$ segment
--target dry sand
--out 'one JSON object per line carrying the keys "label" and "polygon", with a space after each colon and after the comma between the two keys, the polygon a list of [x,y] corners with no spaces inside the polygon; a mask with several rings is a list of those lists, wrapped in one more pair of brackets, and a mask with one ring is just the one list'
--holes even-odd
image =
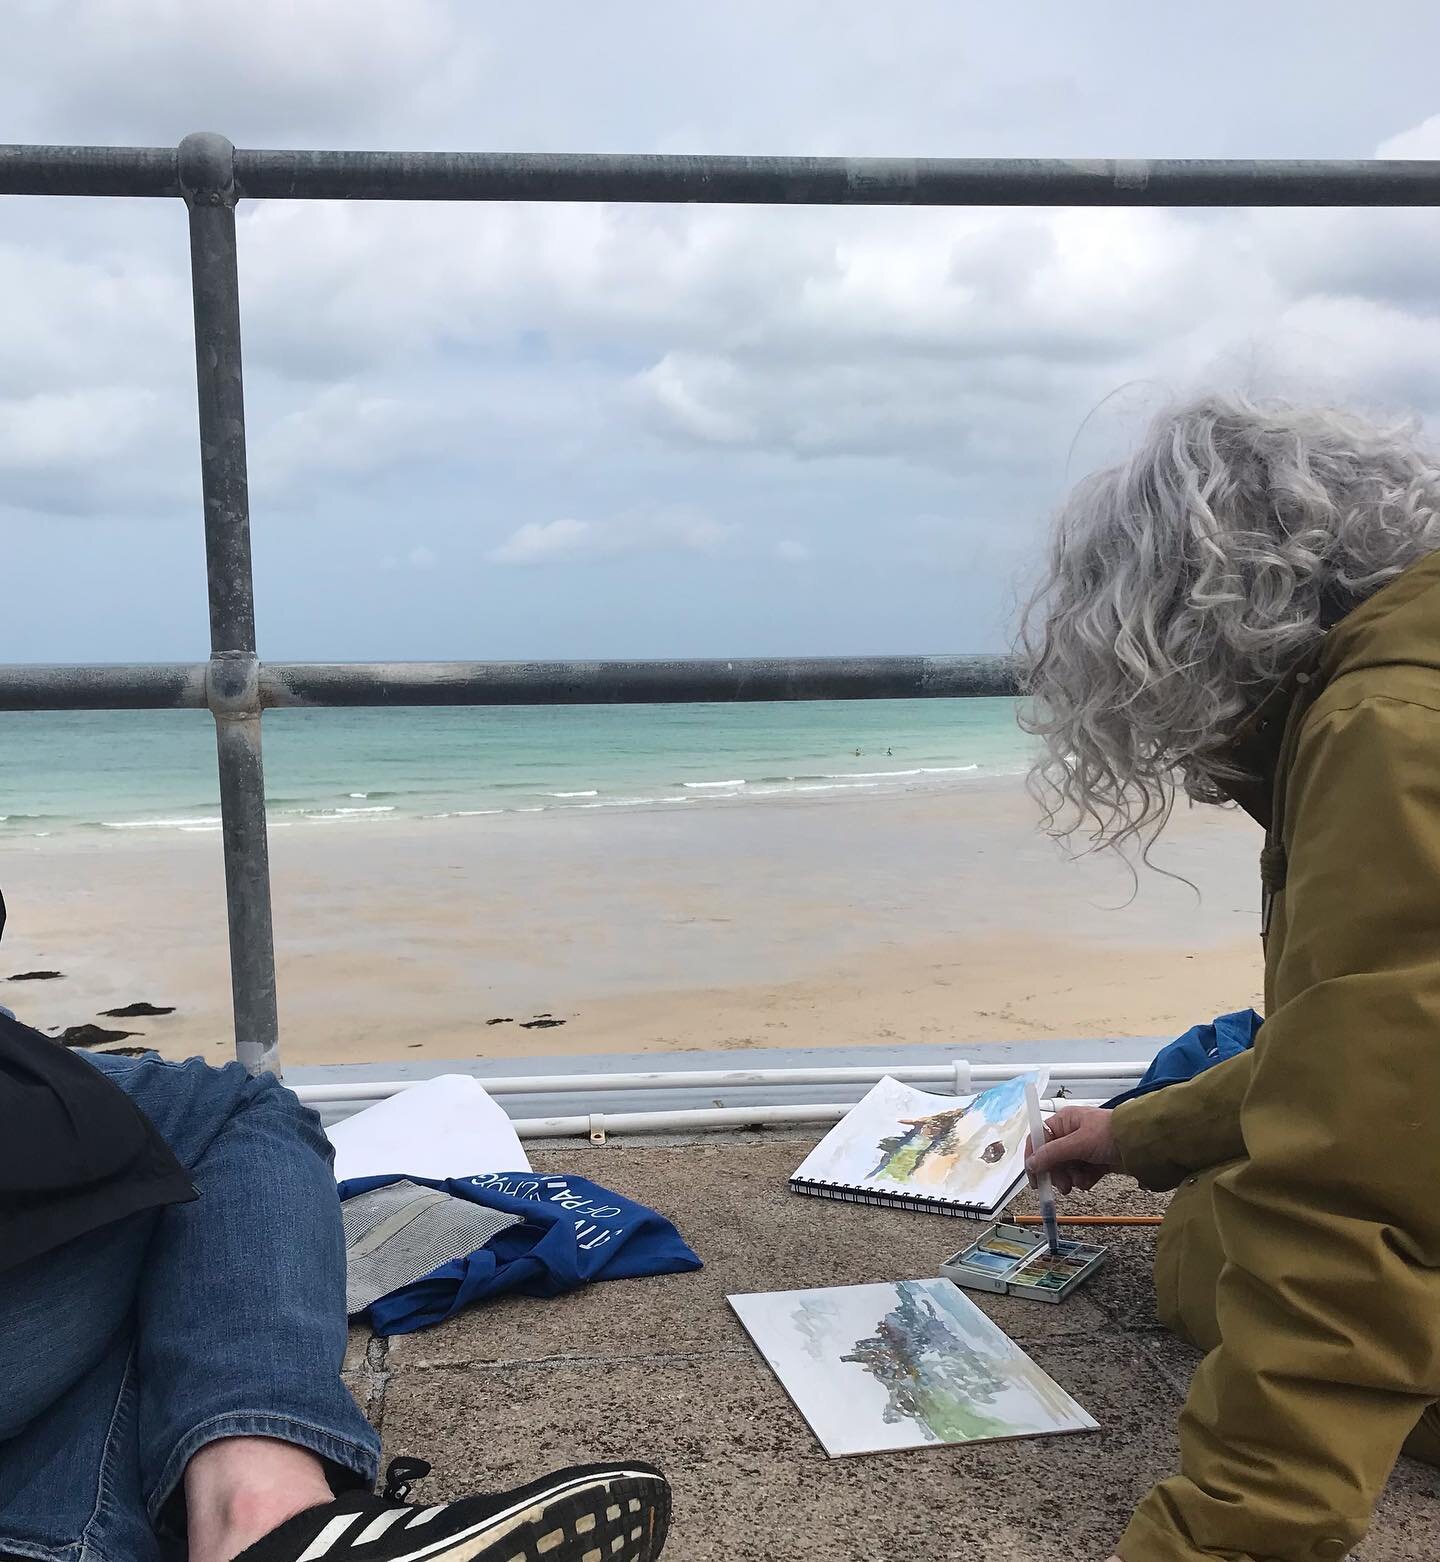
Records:
{"label": "dry sand", "polygon": [[[283,1054],[291,1064],[568,1054],[1168,1034],[1259,997],[1257,831],[1240,816],[1203,808],[1178,815],[1157,860],[1193,881],[1199,892],[1141,869],[1138,892],[1119,864],[1095,858],[1069,863],[1035,828],[1034,807],[1015,783],[901,798],[718,804],[603,817],[588,813],[294,827],[271,836]],[[0,973],[59,968],[63,981],[0,984],[0,1000],[42,1028],[92,1021],[138,1032],[165,1055],[222,1058],[231,1050],[223,881],[218,835],[132,841],[45,840],[0,849],[0,880],[11,908]],[[103,1022],[98,1012],[140,999],[177,1008],[168,1018]],[[566,1021],[556,1028],[521,1028],[543,1014]]]}

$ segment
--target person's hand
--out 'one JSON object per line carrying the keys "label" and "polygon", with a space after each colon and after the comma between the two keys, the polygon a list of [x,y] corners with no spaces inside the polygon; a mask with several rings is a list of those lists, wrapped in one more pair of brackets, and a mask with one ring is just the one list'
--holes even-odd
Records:
{"label": "person's hand", "polygon": [[1074,1106],[1062,1108],[1045,1122],[1045,1144],[1036,1149],[1027,1137],[1025,1166],[1033,1187],[1037,1173],[1049,1171],[1058,1193],[1067,1195],[1076,1189],[1089,1190],[1109,1173],[1120,1168],[1121,1162],[1113,1131],[1112,1112],[1103,1108]]}

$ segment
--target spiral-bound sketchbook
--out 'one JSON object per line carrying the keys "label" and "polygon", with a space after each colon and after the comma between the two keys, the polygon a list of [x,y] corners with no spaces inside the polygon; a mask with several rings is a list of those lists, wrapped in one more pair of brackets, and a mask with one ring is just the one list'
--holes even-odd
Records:
{"label": "spiral-bound sketchbook", "polygon": [[918,1090],[889,1077],[882,1080],[828,1134],[789,1179],[793,1192],[849,1202],[888,1205],[947,1215],[990,1218],[1010,1201],[1024,1181],[1024,1150],[1028,1129],[1024,1086],[1032,1079],[1042,1094],[1048,1082],[1047,1069],[1005,1081],[972,1097],[939,1096]]}

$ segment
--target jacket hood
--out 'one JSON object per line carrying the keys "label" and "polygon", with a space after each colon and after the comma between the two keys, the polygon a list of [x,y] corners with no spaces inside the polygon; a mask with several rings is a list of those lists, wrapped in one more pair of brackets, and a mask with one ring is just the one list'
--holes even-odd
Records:
{"label": "jacket hood", "polygon": [[1322,690],[1347,675],[1383,665],[1415,665],[1440,669],[1440,555],[1439,551],[1420,560],[1336,622],[1319,642],[1303,655],[1251,713],[1224,750],[1224,757],[1236,773],[1221,784],[1232,800],[1268,831],[1272,822],[1272,790],[1281,747],[1292,709],[1302,695],[1310,701]]}
{"label": "jacket hood", "polygon": [[1322,648],[1319,671],[1326,685],[1348,674],[1379,666],[1408,665],[1440,669],[1440,551],[1419,560],[1342,619],[1327,635]]}

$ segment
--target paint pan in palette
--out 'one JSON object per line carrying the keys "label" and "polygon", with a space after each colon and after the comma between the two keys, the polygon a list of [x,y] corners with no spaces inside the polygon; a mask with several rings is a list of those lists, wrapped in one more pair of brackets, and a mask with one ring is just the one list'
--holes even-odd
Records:
{"label": "paint pan in palette", "polygon": [[986,1227],[974,1241],[940,1265],[941,1274],[962,1287],[1050,1302],[1060,1302],[1099,1268],[1108,1254],[1104,1247],[1073,1241],[1061,1241],[1059,1255],[1051,1255],[1043,1232],[1001,1222]]}

